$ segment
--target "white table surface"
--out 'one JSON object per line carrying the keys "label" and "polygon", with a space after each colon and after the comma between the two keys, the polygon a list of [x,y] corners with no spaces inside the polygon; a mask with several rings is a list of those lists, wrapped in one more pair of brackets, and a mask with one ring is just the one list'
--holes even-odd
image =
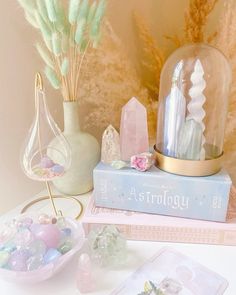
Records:
{"label": "white table surface", "polygon": [[[125,266],[110,270],[105,268],[96,274],[96,279],[95,292],[88,294],[99,295],[109,295],[111,291],[124,281],[130,274],[145,262],[145,260],[153,256],[157,251],[166,246],[171,247],[189,256],[200,263],[220,274],[228,280],[229,286],[224,295],[236,295],[236,247],[226,246],[217,246],[207,245],[153,242],[148,242],[128,241],[128,260]],[[80,294],[76,288],[76,267],[79,253],[58,275],[44,282],[32,286],[18,285],[7,282],[0,279],[0,295],[69,295]],[[65,205],[64,201],[57,201],[59,205],[72,215],[76,213],[76,206],[69,202]],[[8,213],[0,217],[0,222],[3,222],[19,213],[24,203]],[[36,205],[31,209],[44,212],[50,212],[50,205],[44,202]],[[90,194],[77,197],[85,206],[89,198]],[[129,295],[136,295],[131,290]],[[211,295],[213,294],[204,294]]]}

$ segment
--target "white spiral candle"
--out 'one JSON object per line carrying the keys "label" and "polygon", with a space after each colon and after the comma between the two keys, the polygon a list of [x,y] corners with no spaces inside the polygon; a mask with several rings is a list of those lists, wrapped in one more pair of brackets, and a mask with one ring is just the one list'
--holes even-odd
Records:
{"label": "white spiral candle", "polygon": [[[202,133],[204,133],[205,127],[203,121],[206,114],[203,108],[203,106],[206,100],[206,98],[203,93],[203,91],[206,87],[206,83],[203,77],[204,76],[204,72],[203,67],[200,60],[198,58],[195,64],[194,69],[190,79],[192,83],[192,86],[189,91],[189,95],[191,99],[187,106],[189,113],[186,119],[192,119],[199,123],[201,125],[202,129]],[[203,134],[202,136],[202,142],[200,156],[200,160],[204,160],[205,158],[205,148],[204,150],[205,138]]]}

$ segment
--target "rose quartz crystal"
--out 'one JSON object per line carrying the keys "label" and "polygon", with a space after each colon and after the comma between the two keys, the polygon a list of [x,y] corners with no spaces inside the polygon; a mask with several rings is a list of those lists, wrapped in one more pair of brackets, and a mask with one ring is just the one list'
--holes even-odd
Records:
{"label": "rose quartz crystal", "polygon": [[121,158],[124,161],[130,161],[131,156],[145,152],[148,152],[149,148],[148,134],[147,117],[147,112],[145,107],[133,96],[128,102],[122,109],[120,129]]}
{"label": "rose quartz crystal", "polygon": [[82,293],[87,293],[91,292],[94,288],[94,283],[92,275],[92,271],[91,262],[89,255],[85,253],[84,253],[80,255],[78,263],[77,274],[77,286],[78,290]]}

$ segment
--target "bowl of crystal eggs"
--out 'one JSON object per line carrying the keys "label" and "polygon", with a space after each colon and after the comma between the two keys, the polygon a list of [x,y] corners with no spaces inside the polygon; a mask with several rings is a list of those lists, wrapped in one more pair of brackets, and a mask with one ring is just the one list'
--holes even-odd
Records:
{"label": "bowl of crystal eggs", "polygon": [[48,279],[60,271],[82,246],[84,242],[84,232],[81,224],[72,219],[65,217],[54,217],[44,214],[29,214],[25,213],[4,224],[0,225],[0,277],[9,281],[20,283],[36,283]]}

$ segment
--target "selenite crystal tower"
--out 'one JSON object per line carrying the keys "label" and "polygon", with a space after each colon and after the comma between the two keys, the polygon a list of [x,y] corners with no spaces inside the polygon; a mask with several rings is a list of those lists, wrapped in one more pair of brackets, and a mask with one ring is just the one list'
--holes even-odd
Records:
{"label": "selenite crystal tower", "polygon": [[224,132],[227,114],[229,89],[231,81],[231,70],[228,62],[225,56],[217,49],[205,44],[194,44],[185,46],[177,50],[169,57],[164,66],[161,74],[160,87],[157,136],[155,148],[155,153],[157,161],[157,166],[165,171],[177,174],[191,176],[201,176],[214,174],[221,169],[221,163],[223,152]]}

